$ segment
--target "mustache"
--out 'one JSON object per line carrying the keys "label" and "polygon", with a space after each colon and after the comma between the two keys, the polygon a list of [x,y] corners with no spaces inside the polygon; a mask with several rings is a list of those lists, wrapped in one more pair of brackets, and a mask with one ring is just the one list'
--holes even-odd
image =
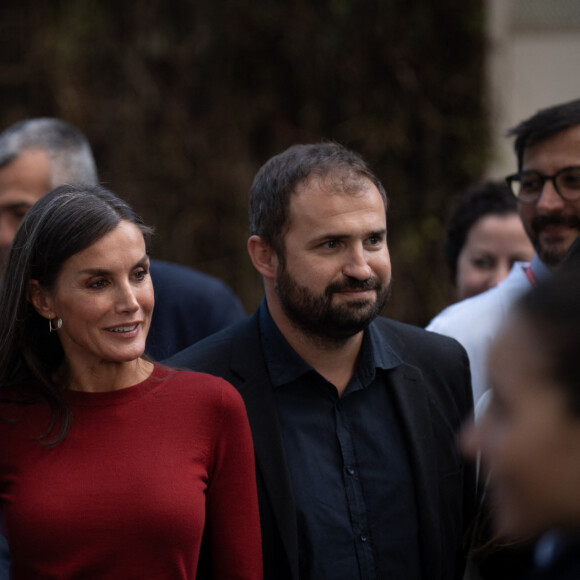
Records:
{"label": "mustache", "polygon": [[383,287],[379,278],[369,278],[365,280],[359,280],[355,278],[348,278],[343,281],[331,284],[325,289],[325,294],[329,296],[336,292],[359,290],[379,290]]}
{"label": "mustache", "polygon": [[534,218],[531,225],[532,229],[535,233],[539,233],[543,229],[548,226],[559,226],[561,225],[580,230],[580,217],[573,214],[561,214],[557,215],[542,215]]}

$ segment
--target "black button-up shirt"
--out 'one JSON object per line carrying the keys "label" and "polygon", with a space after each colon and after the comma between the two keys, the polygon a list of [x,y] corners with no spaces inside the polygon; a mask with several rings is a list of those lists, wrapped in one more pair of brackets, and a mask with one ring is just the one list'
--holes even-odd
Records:
{"label": "black button-up shirt", "polygon": [[421,578],[418,543],[417,512],[413,479],[401,427],[389,387],[389,370],[402,363],[372,324],[365,333],[355,372],[341,398],[334,386],[307,364],[289,345],[276,326],[263,301],[260,312],[261,336],[268,369],[274,389],[295,502],[298,534],[301,579],[331,580],[382,579],[417,580]]}

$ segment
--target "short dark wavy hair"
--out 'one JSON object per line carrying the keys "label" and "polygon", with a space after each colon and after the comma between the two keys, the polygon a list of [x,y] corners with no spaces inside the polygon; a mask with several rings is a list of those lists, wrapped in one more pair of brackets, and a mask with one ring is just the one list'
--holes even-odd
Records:
{"label": "short dark wavy hair", "polygon": [[280,257],[284,256],[284,238],[289,226],[289,205],[290,199],[300,185],[313,177],[332,180],[332,187],[347,193],[359,186],[362,180],[369,180],[376,186],[387,209],[387,198],[385,190],[377,176],[372,172],[360,155],[335,142],[323,142],[316,144],[301,144],[292,146],[283,152],[271,158],[260,168],[250,188],[249,215],[251,234],[260,236]]}
{"label": "short dark wavy hair", "polygon": [[580,98],[572,101],[547,108],[542,109],[528,119],[522,122],[508,131],[508,136],[516,136],[514,146],[518,161],[518,170],[521,171],[525,149],[535,144],[545,140],[560,132],[580,124]]}

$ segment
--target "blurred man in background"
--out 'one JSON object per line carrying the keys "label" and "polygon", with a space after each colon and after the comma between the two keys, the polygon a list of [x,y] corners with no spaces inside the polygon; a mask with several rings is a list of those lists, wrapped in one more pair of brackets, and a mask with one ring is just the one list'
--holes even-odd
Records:
{"label": "blurred man in background", "polygon": [[580,99],[571,102],[543,109],[511,130],[509,134],[514,137],[519,172],[508,177],[507,182],[518,203],[518,212],[536,253],[531,264],[516,263],[507,278],[496,287],[484,293],[450,306],[433,319],[427,329],[456,338],[467,350],[470,360],[475,404],[488,388],[487,363],[489,348],[503,319],[519,296],[548,277],[557,269],[580,232]]}

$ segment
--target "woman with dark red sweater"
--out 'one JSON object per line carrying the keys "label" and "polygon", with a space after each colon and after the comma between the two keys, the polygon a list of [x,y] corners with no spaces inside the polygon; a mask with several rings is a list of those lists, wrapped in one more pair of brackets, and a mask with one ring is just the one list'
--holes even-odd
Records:
{"label": "woman with dark red sweater", "polygon": [[142,357],[154,303],[145,239],[150,231],[126,203],[100,187],[63,186],[42,197],[24,218],[11,250],[0,299],[0,504],[12,560],[11,575],[14,579],[71,578],[119,580],[212,578],[221,579],[260,579],[262,575],[260,531],[251,436],[243,403],[235,389],[223,380],[203,374],[176,371],[148,361]]}

